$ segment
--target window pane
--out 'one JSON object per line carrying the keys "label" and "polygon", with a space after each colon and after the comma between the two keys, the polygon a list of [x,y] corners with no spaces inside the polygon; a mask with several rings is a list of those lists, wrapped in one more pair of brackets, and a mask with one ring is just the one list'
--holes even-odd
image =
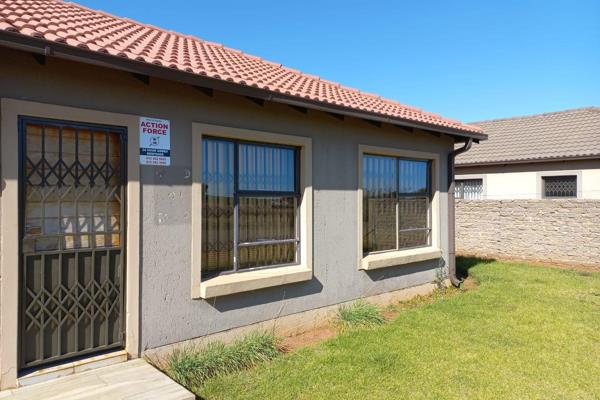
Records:
{"label": "window pane", "polygon": [[429,244],[429,231],[416,231],[400,232],[399,237],[399,247],[402,249],[410,248],[419,247],[425,246]]}
{"label": "window pane", "polygon": [[412,160],[407,160],[399,159],[399,193],[410,194],[424,194],[428,192],[428,181],[429,161]]}
{"label": "window pane", "polygon": [[466,179],[462,180],[455,180],[455,198],[471,200],[479,200],[482,198],[483,186],[483,179]]}
{"label": "window pane", "polygon": [[365,155],[363,161],[363,251],[366,252],[396,249],[396,207],[397,195],[396,191],[397,185],[397,158]]}
{"label": "window pane", "polygon": [[296,247],[296,243],[282,243],[278,244],[272,244],[247,247],[239,247],[239,268],[244,269],[274,265],[290,264],[295,262]]}
{"label": "window pane", "polygon": [[203,139],[203,202],[202,235],[203,239],[202,250],[202,263],[203,273],[211,273],[233,269],[234,197],[234,146],[232,142],[210,139]]}
{"label": "window pane", "polygon": [[399,248],[401,249],[428,245],[429,234],[427,230],[415,231],[412,229],[426,229],[429,225],[428,211],[429,205],[429,199],[426,197],[408,197],[406,198],[400,198],[398,203],[399,217]]}
{"label": "window pane", "polygon": [[408,197],[399,199],[399,230],[418,228],[428,228],[428,217],[429,199],[426,197]]}
{"label": "window pane", "polygon": [[[429,232],[424,230],[429,227],[429,197],[402,197],[402,195],[429,195],[429,162],[420,160],[409,160],[399,159],[399,191],[401,194],[398,201],[399,224],[398,245],[400,249],[424,246],[429,243]],[[416,231],[413,229],[424,229]]]}
{"label": "window pane", "polygon": [[246,197],[244,196],[239,198],[239,239],[240,243],[270,240],[295,239],[295,199],[293,196],[285,197]]}
{"label": "window pane", "polygon": [[[271,240],[277,240],[294,239],[296,235],[295,226],[296,202],[295,197],[244,197],[239,197],[239,239],[240,243],[257,242]],[[296,243],[280,243],[274,244],[239,246],[239,269],[294,263]]]}
{"label": "window pane", "polygon": [[544,193],[545,197],[577,197],[577,176],[549,176],[543,177],[544,183]]}
{"label": "window pane", "polygon": [[239,190],[267,191],[280,191],[295,192],[295,149],[288,148],[240,143],[239,146]]}

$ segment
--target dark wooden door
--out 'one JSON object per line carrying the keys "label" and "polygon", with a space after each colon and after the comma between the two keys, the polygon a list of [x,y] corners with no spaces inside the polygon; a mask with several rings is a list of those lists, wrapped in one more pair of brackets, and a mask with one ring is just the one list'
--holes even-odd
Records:
{"label": "dark wooden door", "polygon": [[20,117],[19,124],[21,145],[20,160],[20,261],[19,366],[21,370],[34,368],[124,347],[124,261],[126,128],[25,117]]}

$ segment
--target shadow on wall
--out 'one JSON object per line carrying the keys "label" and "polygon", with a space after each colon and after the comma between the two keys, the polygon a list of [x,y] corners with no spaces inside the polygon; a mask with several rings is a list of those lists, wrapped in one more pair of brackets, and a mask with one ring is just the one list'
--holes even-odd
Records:
{"label": "shadow on wall", "polygon": [[415,273],[433,269],[432,268],[431,263],[426,261],[420,262],[409,265],[402,265],[373,270],[369,271],[370,270],[364,271],[369,278],[374,282],[380,281],[385,279],[402,276],[408,276]]}
{"label": "shadow on wall", "polygon": [[456,274],[459,279],[466,279],[469,275],[469,270],[474,266],[480,264],[487,264],[497,261],[492,258],[484,258],[468,256],[456,256]]}
{"label": "shadow on wall", "polygon": [[[310,281],[298,283],[271,288],[261,289],[257,291],[240,293],[230,295],[206,300],[207,304],[219,311],[222,312],[276,302],[318,293],[323,290],[323,284],[315,277]],[[370,279],[374,283],[384,281],[387,279],[404,276],[410,276],[416,273],[431,270],[431,264],[427,262],[420,262],[409,266],[405,265],[370,271],[363,271]],[[373,295],[390,290],[383,287],[367,295]],[[261,293],[253,297],[252,293]]]}
{"label": "shadow on wall", "polygon": [[221,312],[244,308],[269,303],[278,302],[321,292],[324,289],[322,283],[315,277],[310,281],[271,288],[263,289],[256,291],[239,293],[206,300],[206,303]]}

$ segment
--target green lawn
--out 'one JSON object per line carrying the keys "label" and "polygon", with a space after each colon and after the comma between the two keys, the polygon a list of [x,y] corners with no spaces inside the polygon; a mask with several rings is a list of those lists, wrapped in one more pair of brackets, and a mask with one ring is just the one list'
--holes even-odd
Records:
{"label": "green lawn", "polygon": [[367,329],[348,331],[329,341],[285,355],[247,371],[213,378],[194,391],[202,398],[209,399],[503,399],[600,399],[600,273],[590,273],[496,262],[487,263],[464,259],[458,261],[479,283],[478,288],[451,296],[442,296],[431,302],[401,312],[395,320],[382,326]]}

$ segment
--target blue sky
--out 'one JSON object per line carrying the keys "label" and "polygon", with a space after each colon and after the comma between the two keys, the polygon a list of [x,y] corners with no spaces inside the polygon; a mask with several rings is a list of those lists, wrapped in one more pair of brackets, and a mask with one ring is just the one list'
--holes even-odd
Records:
{"label": "blue sky", "polygon": [[544,1],[519,0],[485,1],[329,1],[325,0],[273,1],[99,0],[74,0],[86,6],[223,44],[291,67],[430,111],[467,121],[536,113],[593,105],[600,106],[600,0]]}

